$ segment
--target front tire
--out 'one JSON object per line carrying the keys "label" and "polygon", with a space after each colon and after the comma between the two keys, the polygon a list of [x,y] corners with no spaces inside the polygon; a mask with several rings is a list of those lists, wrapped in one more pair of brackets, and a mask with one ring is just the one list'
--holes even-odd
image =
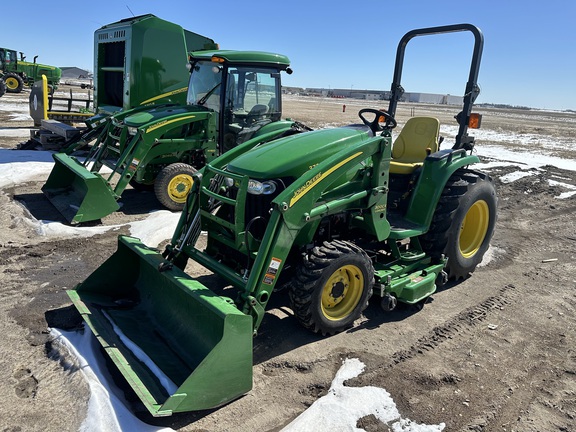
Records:
{"label": "front tire", "polygon": [[302,325],[316,333],[327,334],[331,335],[340,332],[353,325],[354,321],[359,318],[366,307],[372,294],[372,288],[374,281],[374,270],[371,260],[363,250],[351,243],[343,241],[324,242],[322,246],[314,247],[309,255],[305,257],[297,273],[295,282],[291,285],[289,294],[292,307],[295,315]]}
{"label": "front tire", "polygon": [[193,184],[193,176],[197,171],[190,165],[183,163],[174,163],[164,168],[158,175],[155,181],[154,186],[155,195],[160,203],[167,208],[173,211],[181,211],[185,204],[187,196],[191,189]]}
{"label": "front tire", "polygon": [[153,191],[154,189],[154,184],[146,184],[137,182],[134,178],[129,181],[130,186],[134,189],[138,191]]}
{"label": "front tire", "polygon": [[445,270],[450,280],[458,280],[467,278],[482,260],[485,253],[488,249],[494,230],[497,217],[497,200],[495,188],[490,177],[484,173],[470,170],[460,169],[453,174],[448,181],[441,196],[429,230],[422,238],[422,245],[425,251],[435,258],[443,254],[448,257],[448,262]]}
{"label": "front tire", "polygon": [[7,92],[12,93],[19,93],[22,91],[24,84],[23,78],[14,73],[7,73],[4,77],[4,81],[6,85]]}

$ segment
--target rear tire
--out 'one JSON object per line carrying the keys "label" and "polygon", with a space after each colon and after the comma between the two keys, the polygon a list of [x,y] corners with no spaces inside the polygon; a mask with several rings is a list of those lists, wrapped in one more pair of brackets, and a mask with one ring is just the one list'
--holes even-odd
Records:
{"label": "rear tire", "polygon": [[4,80],[3,82],[3,78],[0,78],[0,97],[4,95],[6,92],[6,86]]}
{"label": "rear tire", "polygon": [[495,188],[490,177],[484,173],[470,170],[460,169],[453,174],[448,181],[440,198],[429,230],[422,238],[422,245],[425,251],[436,258],[443,254],[448,257],[448,262],[445,270],[450,280],[458,280],[467,278],[482,260],[485,253],[488,249],[494,230],[497,217],[497,200]]}
{"label": "rear tire", "polygon": [[167,208],[173,211],[181,211],[185,204],[187,196],[191,189],[193,184],[193,175],[198,171],[189,165],[184,163],[174,163],[164,168],[158,175],[155,181],[154,188],[155,194],[159,202]]}
{"label": "rear tire", "polygon": [[302,325],[316,333],[327,334],[331,335],[340,332],[353,325],[354,321],[359,318],[366,307],[372,294],[372,288],[374,281],[374,270],[371,260],[363,250],[351,243],[343,241],[332,241],[313,248],[310,254],[304,258],[303,263],[297,271],[296,279],[291,285],[289,294],[292,307],[295,315]]}
{"label": "rear tire", "polygon": [[4,81],[6,85],[7,92],[12,93],[19,93],[22,91],[24,84],[23,78],[14,73],[7,73],[4,77]]}

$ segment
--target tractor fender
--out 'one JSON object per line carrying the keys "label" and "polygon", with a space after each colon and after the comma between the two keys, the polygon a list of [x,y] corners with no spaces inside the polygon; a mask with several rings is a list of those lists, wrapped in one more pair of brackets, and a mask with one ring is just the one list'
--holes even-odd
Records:
{"label": "tractor fender", "polygon": [[411,222],[422,226],[429,227],[435,210],[443,190],[449,178],[460,168],[480,162],[477,156],[468,154],[465,149],[445,149],[429,155],[425,160],[420,174],[412,194],[406,215],[406,219]]}

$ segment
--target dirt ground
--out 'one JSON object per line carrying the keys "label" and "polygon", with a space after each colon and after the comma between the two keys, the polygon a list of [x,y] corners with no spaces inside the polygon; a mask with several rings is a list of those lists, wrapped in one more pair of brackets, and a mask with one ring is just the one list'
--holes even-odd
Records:
{"label": "dirt ground", "polygon": [[[423,308],[403,307],[385,314],[375,300],[353,329],[332,337],[319,337],[300,327],[291,314],[286,293],[275,294],[254,345],[254,388],[249,394],[219,409],[154,419],[139,410],[138,416],[150,423],[185,431],[278,431],[324,394],[344,358],[358,358],[366,364],[366,371],[347,385],[384,387],[391,395],[403,416],[424,424],[446,423],[446,431],[576,431],[576,245],[575,198],[557,199],[566,189],[561,183],[576,186],[576,173],[548,166],[514,182],[501,182],[501,176],[517,170],[513,165],[489,169],[499,195],[499,219],[486,262],[468,280],[445,287],[434,294]],[[75,315],[65,291],[84,279],[115,251],[117,234],[128,233],[125,228],[88,238],[45,238],[26,222],[32,217],[44,220],[63,220],[41,193],[43,178],[0,190],[0,393],[3,401],[0,432],[77,431],[86,414],[89,391],[76,365],[58,353],[47,332],[49,326],[65,328]],[[553,141],[571,142],[573,146],[550,150],[557,156],[576,160],[575,114],[518,110],[479,109],[484,115],[482,129],[511,134],[532,134]],[[289,97],[284,100],[284,114],[315,128],[356,123],[358,108],[383,106],[373,102]],[[146,212],[160,207],[151,192],[127,191],[121,211],[102,219],[102,224],[111,225],[144,218]],[[411,115],[433,114],[451,125],[458,108],[401,104],[397,115],[400,125]],[[31,128],[32,121],[12,121],[10,116],[0,110],[0,129]],[[389,431],[373,415],[360,419],[357,426],[369,431]],[[27,103],[28,94],[2,96],[0,103]],[[1,138],[0,148],[15,148],[22,138]],[[510,142],[505,147],[519,151],[526,144]],[[534,152],[544,147],[535,139]],[[491,146],[490,142],[478,141],[477,146]]]}

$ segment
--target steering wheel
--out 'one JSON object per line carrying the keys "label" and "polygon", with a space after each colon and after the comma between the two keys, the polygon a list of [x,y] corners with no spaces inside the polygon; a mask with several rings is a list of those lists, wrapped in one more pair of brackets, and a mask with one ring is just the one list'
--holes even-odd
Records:
{"label": "steering wheel", "polygon": [[[396,127],[397,123],[395,119],[388,113],[384,111],[379,110],[370,108],[366,108],[360,110],[358,114],[360,118],[365,125],[369,126],[371,130],[375,133],[382,130],[387,129],[392,129]],[[365,112],[366,113],[374,114],[375,116],[374,120],[370,121],[364,117]],[[380,121],[380,120],[383,116],[384,119],[383,126]]]}

